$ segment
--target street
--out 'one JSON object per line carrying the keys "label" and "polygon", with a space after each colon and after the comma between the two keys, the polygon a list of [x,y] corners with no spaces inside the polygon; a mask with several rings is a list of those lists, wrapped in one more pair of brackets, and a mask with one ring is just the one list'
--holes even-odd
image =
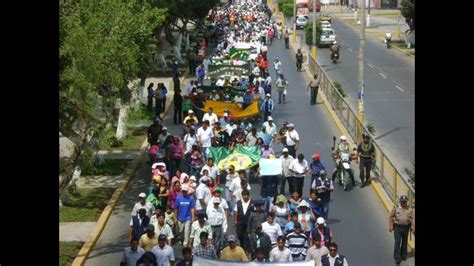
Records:
{"label": "street", "polygon": [[[388,231],[388,216],[382,204],[371,187],[359,188],[358,166],[353,162],[352,166],[355,171],[356,187],[350,191],[344,192],[337,184],[331,197],[332,201],[330,205],[328,225],[333,229],[334,240],[339,246],[339,251],[348,258],[349,265],[380,266],[393,265],[393,237]],[[285,49],[283,40],[275,40],[268,50],[269,63],[277,56],[283,63],[283,71],[289,82],[287,103],[278,105],[272,115],[279,128],[285,120],[293,123],[301,138],[300,148],[296,153],[303,153],[306,160],[311,163],[311,156],[316,152],[321,153],[321,159],[328,170],[328,175],[332,174],[334,164],[331,157],[332,137],[340,135],[318,97],[318,105],[313,106],[309,105],[309,94],[306,90],[308,81],[304,72],[296,72],[295,60],[289,49]],[[119,201],[94,249],[87,260],[86,265],[118,265],[122,256],[124,248],[128,246],[127,236],[128,224],[130,220],[130,213],[139,193],[147,191],[151,174],[150,165],[144,163]],[[181,134],[181,126],[172,124],[172,112],[168,112],[163,122],[171,134]],[[259,199],[260,185],[251,183],[251,198]],[[309,194],[310,177],[305,177],[303,198],[307,198]],[[181,247],[175,246],[175,254],[176,258],[181,258]],[[341,63],[338,68],[343,66],[344,61],[351,62],[344,51]],[[414,265],[413,258],[409,259],[401,265]],[[275,73],[271,64],[269,71],[272,75],[272,79],[276,81]],[[277,100],[277,91],[272,89],[272,99]],[[274,149],[279,154],[281,150],[281,145],[275,145]],[[320,54],[323,60],[325,51],[321,49]],[[234,232],[233,224],[231,223],[229,231]]]}

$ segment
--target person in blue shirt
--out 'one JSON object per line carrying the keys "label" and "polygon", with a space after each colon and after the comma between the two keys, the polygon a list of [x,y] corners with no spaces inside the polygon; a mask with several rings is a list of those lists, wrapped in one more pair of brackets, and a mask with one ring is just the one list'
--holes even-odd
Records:
{"label": "person in blue shirt", "polygon": [[153,103],[154,93],[153,86],[154,88],[154,83],[150,83],[148,87],[147,88],[147,96],[148,102],[147,107],[147,111],[151,113],[153,112]]}
{"label": "person in blue shirt", "polygon": [[319,176],[320,171],[322,170],[326,171],[326,170],[323,164],[320,160],[320,155],[317,153],[316,153],[312,156],[313,160],[310,165],[310,168],[312,172],[311,182],[310,189],[310,194],[312,190],[311,188],[313,183]]}
{"label": "person in blue shirt", "polygon": [[244,109],[249,106],[252,102],[252,96],[250,91],[248,91],[244,94],[243,99],[243,109]]}
{"label": "person in blue shirt", "polygon": [[258,137],[262,138],[262,141],[263,139],[265,145],[271,145],[272,137],[271,135],[266,132],[266,128],[264,127],[263,126],[261,130],[258,134]]}
{"label": "person in blue shirt", "polygon": [[165,112],[165,108],[167,99],[168,90],[162,82],[161,85],[161,90],[163,97],[162,102],[162,106],[161,110],[163,114]]}
{"label": "person in blue shirt", "polygon": [[241,86],[239,86],[243,89],[248,89],[248,86],[249,82],[247,78],[243,78],[241,82]]}
{"label": "person in blue shirt", "polygon": [[[196,206],[195,199],[190,195],[188,195],[189,186],[185,184],[181,187],[182,195],[178,196],[176,199],[174,208],[177,221],[179,228],[179,238],[184,240],[182,245],[187,246],[189,242],[191,230],[191,223],[195,218]],[[184,239],[182,234],[184,233]]]}
{"label": "person in blue shirt", "polygon": [[288,222],[285,226],[285,234],[287,235],[293,232],[294,230],[294,226],[298,221],[298,213],[296,212],[292,212],[291,215],[291,221]]}
{"label": "person in blue shirt", "polygon": [[264,121],[267,121],[268,116],[271,116],[271,113],[274,108],[274,103],[272,99],[270,94],[266,94],[266,96],[262,103],[260,107],[261,112],[263,112],[264,117]]}

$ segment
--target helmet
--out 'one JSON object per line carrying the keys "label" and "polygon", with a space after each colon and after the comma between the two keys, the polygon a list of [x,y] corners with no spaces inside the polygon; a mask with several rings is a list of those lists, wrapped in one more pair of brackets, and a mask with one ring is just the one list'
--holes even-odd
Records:
{"label": "helmet", "polygon": [[363,139],[368,138],[366,139],[370,139],[370,135],[367,133],[363,133],[362,135]]}
{"label": "helmet", "polygon": [[322,176],[326,176],[326,174],[327,174],[325,170],[320,170],[319,175]]}
{"label": "helmet", "polygon": [[387,30],[386,33],[390,33],[390,30]]}
{"label": "helmet", "polygon": [[337,44],[337,41],[334,41],[333,43],[334,45]]}
{"label": "helmet", "polygon": [[347,139],[345,135],[341,135],[343,136],[340,136],[340,140],[342,140],[346,141]]}

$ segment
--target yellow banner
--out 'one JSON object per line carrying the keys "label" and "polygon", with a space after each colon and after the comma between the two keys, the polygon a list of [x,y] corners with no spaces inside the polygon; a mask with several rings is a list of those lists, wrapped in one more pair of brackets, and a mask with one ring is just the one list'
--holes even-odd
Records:
{"label": "yellow banner", "polygon": [[258,103],[254,102],[246,108],[245,109],[241,109],[237,104],[233,103],[228,103],[220,101],[213,101],[207,100],[203,109],[202,110],[203,112],[207,112],[208,108],[211,107],[213,108],[213,112],[221,118],[224,114],[225,109],[229,109],[234,118],[238,120],[243,119],[247,117],[251,117],[259,114],[259,110]]}

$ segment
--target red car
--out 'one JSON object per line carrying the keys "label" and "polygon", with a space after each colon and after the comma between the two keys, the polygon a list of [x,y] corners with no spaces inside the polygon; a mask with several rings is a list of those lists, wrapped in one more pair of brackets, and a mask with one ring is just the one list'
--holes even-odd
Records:
{"label": "red car", "polygon": [[[317,2],[314,7],[316,8],[316,12],[320,12],[321,8],[321,3],[319,2]],[[313,10],[312,5],[310,5],[310,9],[309,9],[311,13]]]}

